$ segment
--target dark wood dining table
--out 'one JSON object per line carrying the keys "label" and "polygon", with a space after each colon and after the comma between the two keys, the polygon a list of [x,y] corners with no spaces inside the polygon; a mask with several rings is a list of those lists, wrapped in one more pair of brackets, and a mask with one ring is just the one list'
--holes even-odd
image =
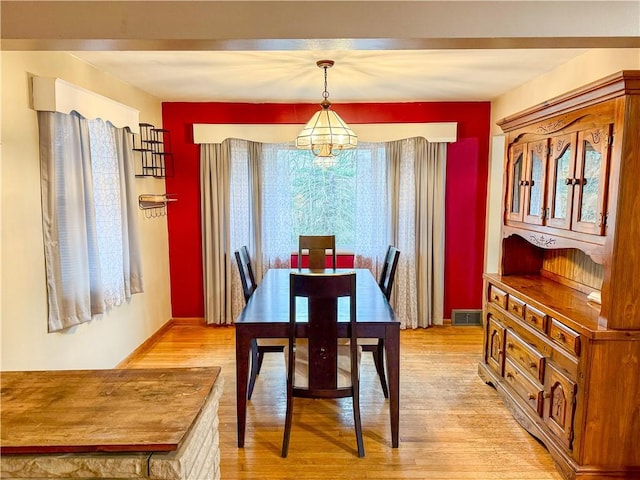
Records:
{"label": "dark wood dining table", "polygon": [[[247,392],[250,350],[252,340],[258,338],[286,338],[289,319],[289,278],[292,271],[314,273],[309,270],[270,269],[235,322],[236,334],[236,366],[238,447],[244,447],[245,439]],[[399,442],[399,337],[400,323],[396,318],[395,314],[370,271],[366,269],[326,269],[322,273],[356,271],[357,336],[363,338],[384,338],[386,358],[386,371],[389,390],[389,401],[392,447],[397,449]],[[343,304],[341,299],[338,303],[339,335],[348,338],[348,299]],[[307,332],[304,307],[298,311],[296,334],[299,337],[307,337]]]}

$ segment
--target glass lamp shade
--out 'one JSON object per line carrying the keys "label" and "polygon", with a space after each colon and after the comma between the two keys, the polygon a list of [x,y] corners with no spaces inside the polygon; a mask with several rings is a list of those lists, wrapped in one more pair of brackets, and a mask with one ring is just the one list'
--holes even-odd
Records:
{"label": "glass lamp shade", "polygon": [[324,106],[320,111],[316,112],[296,138],[296,148],[311,150],[314,155],[318,157],[332,157],[337,155],[344,149],[349,149],[357,147],[357,136],[339,116],[336,112]]}

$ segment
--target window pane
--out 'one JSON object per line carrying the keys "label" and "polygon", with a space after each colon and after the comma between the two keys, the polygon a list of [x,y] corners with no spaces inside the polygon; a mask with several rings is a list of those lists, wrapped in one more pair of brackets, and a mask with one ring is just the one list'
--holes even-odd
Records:
{"label": "window pane", "polygon": [[597,219],[598,209],[598,193],[600,173],[602,160],[600,152],[593,148],[591,142],[585,140],[584,145],[584,160],[583,181],[585,182],[582,188],[582,202],[580,212],[580,221],[584,222],[595,223]]}
{"label": "window pane", "polygon": [[387,229],[386,170],[384,145],[360,144],[357,149],[345,151],[335,159],[335,165],[323,165],[309,151],[299,150],[289,145],[264,145],[262,163],[262,225],[263,255],[273,260],[291,252],[297,251],[298,236],[302,234],[316,235],[335,234],[337,247],[364,255],[378,254],[387,247]]}
{"label": "window pane", "polygon": [[99,256],[100,274],[102,281],[105,305],[110,306],[118,305],[125,299],[123,272],[123,252],[121,198],[119,169],[114,135],[110,126],[100,120],[91,120],[89,124],[91,155],[91,165],[95,206],[96,230]]}
{"label": "window pane", "polygon": [[520,212],[520,194],[522,186],[521,186],[520,182],[522,178],[522,173],[523,155],[521,154],[513,161],[512,174],[512,184],[511,182],[512,193],[511,212],[516,213]]}
{"label": "window pane", "polygon": [[353,245],[355,194],[355,150],[344,151],[332,166],[322,166],[317,164],[315,157],[306,150],[290,151],[290,175],[293,213],[292,243],[297,245],[297,239],[299,235],[320,235],[335,234],[337,246]]}
{"label": "window pane", "polygon": [[555,160],[555,182],[554,189],[555,191],[553,196],[554,200],[552,218],[565,219],[567,215],[567,203],[570,186],[566,183],[569,176],[569,171],[571,155],[571,147],[569,143],[567,147],[563,152],[561,156]]}
{"label": "window pane", "polygon": [[542,191],[543,183],[542,178],[543,174],[542,163],[542,159],[534,152],[532,152],[531,177],[532,183],[529,194],[530,196],[529,210],[528,214],[531,215],[536,216],[540,215],[542,206]]}

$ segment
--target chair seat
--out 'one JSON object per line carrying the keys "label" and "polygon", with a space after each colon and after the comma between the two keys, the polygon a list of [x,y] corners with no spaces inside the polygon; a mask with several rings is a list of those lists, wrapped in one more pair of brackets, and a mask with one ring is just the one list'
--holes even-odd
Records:
{"label": "chair seat", "polygon": [[[309,366],[308,345],[307,339],[298,339],[296,342],[294,387],[299,388],[308,388],[309,382],[308,370]],[[350,368],[351,364],[350,355],[350,348],[348,344],[339,344],[338,349],[338,367],[337,388],[346,388],[351,386],[351,375]],[[288,348],[284,350],[285,366],[288,366]],[[362,349],[358,347],[358,363],[360,362]]]}

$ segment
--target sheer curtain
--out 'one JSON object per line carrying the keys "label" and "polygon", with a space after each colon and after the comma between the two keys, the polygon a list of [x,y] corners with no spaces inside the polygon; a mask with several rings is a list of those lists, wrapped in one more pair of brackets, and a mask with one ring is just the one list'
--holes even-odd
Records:
{"label": "sheer curtain", "polygon": [[354,240],[352,248],[355,254],[354,267],[359,268],[367,268],[371,270],[373,275],[378,278],[383,264],[390,237],[389,219],[390,213],[388,198],[387,167],[384,143],[361,143],[356,150],[355,200],[353,224],[354,228]]}
{"label": "sheer curtain", "polygon": [[261,242],[262,258],[261,256],[262,266],[264,272],[270,268],[289,268],[291,251],[297,250],[297,246],[292,243],[292,205],[293,197],[290,176],[291,167],[288,153],[291,147],[287,145],[275,144],[264,144],[262,150],[260,174],[262,209],[261,213],[262,231]]}
{"label": "sheer curtain", "polygon": [[38,112],[40,148],[43,227],[49,310],[48,330],[56,331],[88,321],[93,317],[143,291],[139,241],[137,223],[137,206],[133,183],[134,173],[131,138],[126,129],[118,129],[100,120],[87,120],[75,113]]}
{"label": "sheer curtain", "polygon": [[392,303],[403,328],[417,328],[443,324],[444,281],[444,212],[446,161],[446,143],[428,143],[424,138],[413,138],[387,143],[388,175],[391,211],[390,217],[391,239],[401,252],[392,299]]}

